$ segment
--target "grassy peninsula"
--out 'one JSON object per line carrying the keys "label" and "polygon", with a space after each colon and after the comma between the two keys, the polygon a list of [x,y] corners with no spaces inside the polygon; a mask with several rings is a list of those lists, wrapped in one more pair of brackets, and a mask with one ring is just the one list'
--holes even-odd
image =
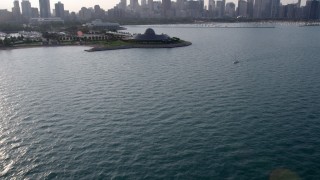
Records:
{"label": "grassy peninsula", "polygon": [[110,41],[106,42],[101,42],[94,45],[94,47],[88,50],[85,51],[90,52],[100,51],[113,50],[122,49],[141,48],[172,48],[188,46],[192,44],[192,43],[187,41],[181,40],[180,39],[175,41],[169,42],[147,42],[149,43],[144,42],[140,42],[123,40]]}

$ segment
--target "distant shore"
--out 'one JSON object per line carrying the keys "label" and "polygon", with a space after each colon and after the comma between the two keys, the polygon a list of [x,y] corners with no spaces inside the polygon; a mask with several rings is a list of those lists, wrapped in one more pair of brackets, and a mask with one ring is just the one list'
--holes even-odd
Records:
{"label": "distant shore", "polygon": [[89,44],[91,43],[85,44],[68,44],[48,45],[29,45],[27,44],[15,46],[0,46],[0,50],[5,50],[24,49],[30,48],[49,47],[64,47],[68,46],[73,47],[90,47],[92,48],[84,51],[90,52],[101,51],[114,50],[123,49],[142,48],[173,48],[189,46],[193,43],[186,41],[181,41],[181,42],[170,44],[125,44],[111,45]]}
{"label": "distant shore", "polygon": [[119,22],[122,26],[139,25],[158,25],[179,24],[188,24],[209,23],[308,23],[312,22],[319,23],[320,21],[318,20],[295,19],[249,19],[241,18],[211,19],[213,18],[205,19],[194,19],[184,18],[166,19],[148,18],[146,19],[119,19],[114,19],[114,21]]}
{"label": "distant shore", "polygon": [[13,46],[0,46],[0,50],[5,50],[22,49],[32,48],[47,47],[64,47],[68,46],[75,47],[75,46],[80,47],[80,46],[87,47],[93,47],[93,45],[89,44],[85,44],[81,45],[77,44],[66,44],[50,45],[33,45],[23,44],[25,45]]}

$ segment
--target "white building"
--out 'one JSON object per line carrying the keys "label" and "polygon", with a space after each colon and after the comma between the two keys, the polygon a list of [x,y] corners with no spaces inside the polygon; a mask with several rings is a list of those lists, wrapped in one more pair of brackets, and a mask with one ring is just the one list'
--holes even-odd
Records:
{"label": "white building", "polygon": [[109,30],[119,30],[120,28],[120,24],[118,23],[103,22],[102,20],[98,19],[96,20],[95,20],[89,23],[86,23],[85,26],[89,27],[91,29]]}
{"label": "white building", "polygon": [[31,18],[30,21],[31,24],[44,24],[59,23],[65,23],[63,22],[65,21],[60,18]]}

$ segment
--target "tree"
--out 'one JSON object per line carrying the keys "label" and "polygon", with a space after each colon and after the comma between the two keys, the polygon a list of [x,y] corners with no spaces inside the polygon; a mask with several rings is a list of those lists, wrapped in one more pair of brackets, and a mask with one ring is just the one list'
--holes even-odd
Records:
{"label": "tree", "polygon": [[11,39],[10,39],[6,37],[3,41],[4,46],[10,46],[11,44]]}
{"label": "tree", "polygon": [[32,43],[33,42],[30,38],[26,38],[24,42],[27,43]]}
{"label": "tree", "polygon": [[18,37],[18,40],[21,41],[24,39],[24,36],[22,35]]}
{"label": "tree", "polygon": [[15,37],[10,37],[10,39],[13,45],[17,40],[17,38]]}

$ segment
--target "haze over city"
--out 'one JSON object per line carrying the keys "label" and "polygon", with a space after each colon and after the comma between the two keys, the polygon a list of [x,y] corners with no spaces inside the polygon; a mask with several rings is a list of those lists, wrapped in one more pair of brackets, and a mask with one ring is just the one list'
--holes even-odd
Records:
{"label": "haze over city", "polygon": [[[73,11],[78,11],[82,8],[80,7],[92,7],[97,4],[98,4],[103,8],[107,10],[113,7],[118,3],[121,1],[119,0],[108,0],[108,2],[107,2],[104,0],[84,0],[80,1],[70,0],[51,0],[50,2],[52,8],[54,4],[60,1],[65,4],[65,8],[70,10]],[[0,1],[0,9],[6,9],[11,10],[11,9],[13,5],[13,0],[4,0]],[[39,3],[39,0],[29,0],[32,5],[36,7],[38,7]],[[284,4],[297,2],[297,0],[282,0],[280,1]],[[228,0],[225,2],[233,2],[236,4],[237,4],[237,0]],[[305,1],[307,0],[302,0],[302,4],[305,4]],[[207,4],[208,0],[205,0],[205,4]],[[141,3],[141,0],[139,0],[139,3]],[[130,2],[129,0],[128,3]]]}

